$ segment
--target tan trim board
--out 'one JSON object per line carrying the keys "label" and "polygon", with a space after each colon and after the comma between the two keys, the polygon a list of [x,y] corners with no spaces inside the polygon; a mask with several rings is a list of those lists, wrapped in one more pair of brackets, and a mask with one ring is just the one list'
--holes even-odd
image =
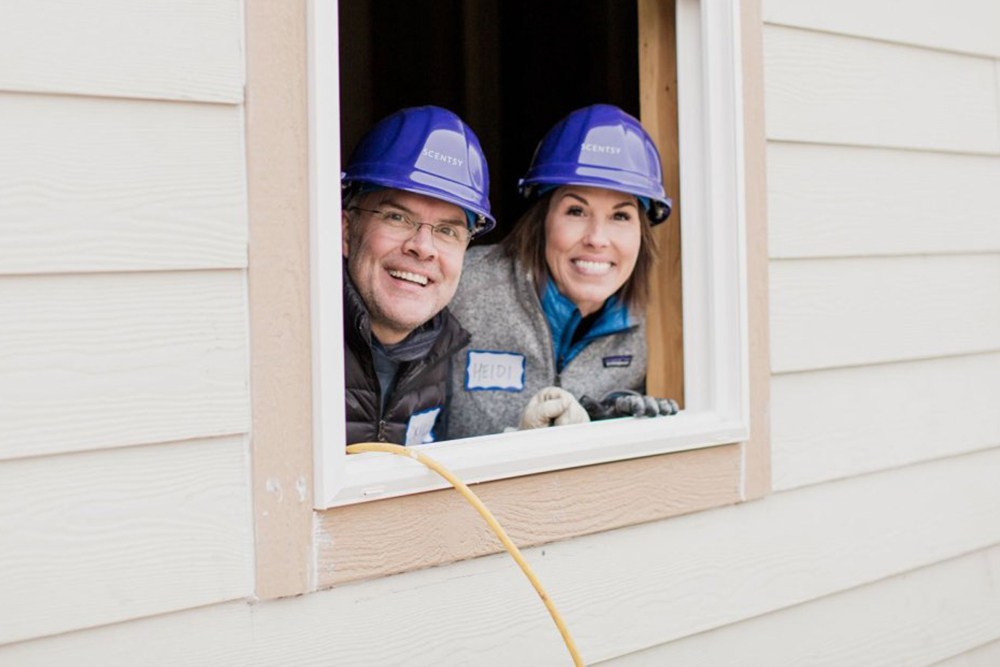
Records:
{"label": "tan trim board", "polygon": [[312,479],[308,179],[308,137],[305,3],[300,0],[249,0],[246,5],[247,57],[247,154],[250,239],[249,274],[252,423],[252,456],[257,598],[269,598],[299,594],[308,591],[312,558]]}
{"label": "tan trim board", "polygon": [[[481,484],[473,488],[519,546],[536,545],[739,502],[741,451],[732,445],[606,464]],[[328,510],[319,514],[316,537],[318,586],[323,587],[458,561],[501,551],[502,547],[476,512],[452,489]]]}
{"label": "tan trim board", "polygon": [[761,498],[771,491],[770,420],[769,287],[768,279],[766,161],[766,141],[764,111],[763,32],[760,0],[743,0],[740,4],[742,27],[744,142],[747,242],[748,303],[751,422],[751,439],[745,444],[744,499]]}

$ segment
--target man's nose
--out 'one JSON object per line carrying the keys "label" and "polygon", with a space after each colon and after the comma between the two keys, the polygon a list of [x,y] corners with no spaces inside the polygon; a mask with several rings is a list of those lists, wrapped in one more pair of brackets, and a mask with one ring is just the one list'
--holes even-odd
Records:
{"label": "man's nose", "polygon": [[438,250],[435,244],[432,226],[422,223],[403,245],[403,251],[421,259],[434,259],[438,254]]}

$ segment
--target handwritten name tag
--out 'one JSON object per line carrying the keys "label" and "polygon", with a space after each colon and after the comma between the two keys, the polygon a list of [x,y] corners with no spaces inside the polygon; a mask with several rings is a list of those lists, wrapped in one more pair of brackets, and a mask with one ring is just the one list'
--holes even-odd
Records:
{"label": "handwritten name tag", "polygon": [[469,391],[497,390],[515,392],[524,391],[524,381],[525,359],[524,355],[515,353],[469,350],[467,363],[465,389]]}
{"label": "handwritten name tag", "polygon": [[430,443],[435,441],[433,430],[437,417],[441,411],[440,406],[429,410],[412,414],[408,422],[406,433],[405,446]]}

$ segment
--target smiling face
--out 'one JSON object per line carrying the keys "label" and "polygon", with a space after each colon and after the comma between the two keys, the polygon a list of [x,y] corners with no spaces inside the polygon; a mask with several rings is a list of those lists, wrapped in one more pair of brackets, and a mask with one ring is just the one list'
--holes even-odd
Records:
{"label": "smiling face", "polygon": [[545,221],[545,258],[549,272],[559,291],[573,302],[584,317],[599,310],[607,299],[621,288],[631,275],[640,251],[642,220],[635,197],[607,189],[579,186],[564,186],[556,190],[551,199]]}
{"label": "smiling face", "polygon": [[[423,225],[416,231],[400,229],[387,224],[377,215],[361,210],[344,211],[342,219],[344,244],[343,253],[347,260],[349,274],[370,313],[372,334],[384,344],[394,344],[403,340],[409,333],[429,320],[451,301],[459,282],[466,247],[464,243],[448,245],[434,238],[435,234],[430,227]],[[466,216],[459,207],[430,197],[398,190],[382,190],[362,196],[352,204],[363,209],[401,213],[413,221],[466,228]]]}

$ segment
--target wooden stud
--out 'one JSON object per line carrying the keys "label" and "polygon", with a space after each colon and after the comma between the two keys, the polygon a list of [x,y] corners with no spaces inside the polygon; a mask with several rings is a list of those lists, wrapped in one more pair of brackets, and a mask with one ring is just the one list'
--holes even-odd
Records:
{"label": "wooden stud", "polygon": [[659,148],[668,196],[673,199],[673,211],[668,220],[655,228],[654,234],[660,252],[652,273],[650,299],[647,309],[647,390],[650,394],[674,398],[683,406],[684,398],[683,353],[683,319],[680,234],[681,207],[679,181],[679,143],[677,105],[677,81],[675,19],[675,0],[638,0],[640,89],[640,113],[643,124]]}

